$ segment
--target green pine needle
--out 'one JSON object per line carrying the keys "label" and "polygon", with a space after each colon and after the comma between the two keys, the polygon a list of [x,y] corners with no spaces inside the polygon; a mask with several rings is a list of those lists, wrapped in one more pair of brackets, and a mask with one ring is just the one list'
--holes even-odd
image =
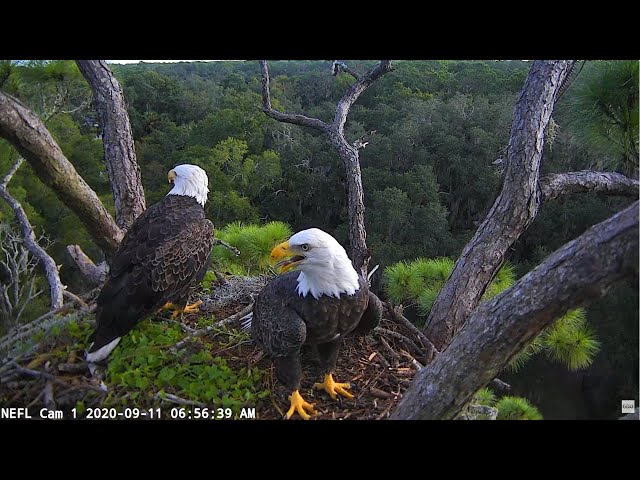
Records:
{"label": "green pine needle", "polygon": [[494,392],[488,387],[484,387],[477,391],[471,403],[478,405],[483,405],[491,407],[495,404],[496,400],[496,396]]}
{"label": "green pine needle", "polygon": [[591,328],[587,323],[583,313],[572,313],[572,316],[566,316],[557,321],[545,334],[543,338],[547,356],[551,359],[564,364],[572,371],[583,369],[588,367],[593,361],[600,348],[600,343],[596,338]]}
{"label": "green pine needle", "polygon": [[521,397],[508,396],[504,396],[497,402],[495,406],[498,410],[497,420],[542,420],[543,418],[538,409],[527,400]]}

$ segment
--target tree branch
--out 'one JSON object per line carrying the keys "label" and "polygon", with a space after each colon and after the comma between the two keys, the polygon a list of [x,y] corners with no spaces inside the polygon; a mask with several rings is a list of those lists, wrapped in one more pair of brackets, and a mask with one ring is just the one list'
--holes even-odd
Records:
{"label": "tree branch", "polygon": [[426,334],[441,351],[462,327],[478,304],[485,290],[503,264],[507,252],[536,217],[541,201],[538,183],[540,165],[544,143],[544,132],[549,122],[558,90],[571,69],[572,61],[534,61],[515,108],[508,147],[507,165],[502,190],[485,219],[460,255],[451,274],[436,298],[426,323]]}
{"label": "tree branch", "polygon": [[122,89],[104,60],[75,60],[78,67],[90,86],[94,96],[94,101],[103,133],[104,155],[107,172],[112,189],[115,207],[116,222],[121,229],[126,230],[145,209],[145,199],[141,179],[140,169],[137,163],[131,128]]}
{"label": "tree branch", "polygon": [[0,183],[0,188],[5,189],[12,178],[23,163],[25,158],[19,157],[9,171],[4,177]]}
{"label": "tree branch", "polygon": [[216,246],[218,245],[223,247],[231,251],[234,255],[239,256],[241,253],[237,248],[218,238],[214,238],[214,242],[213,245]]}
{"label": "tree branch", "polygon": [[333,122],[331,126],[337,133],[343,135],[344,127],[350,108],[364,91],[375,81],[384,74],[392,70],[391,60],[383,60],[377,65],[357,80],[349,89],[338,103]]}
{"label": "tree branch", "polygon": [[269,116],[277,121],[315,128],[324,131],[328,131],[329,125],[321,120],[304,116],[305,115],[283,113],[273,109],[271,104],[270,89],[270,81],[267,61],[261,59],[260,63],[262,78],[263,111]]}
{"label": "tree branch", "polygon": [[24,245],[27,249],[38,261],[44,272],[50,287],[50,299],[51,309],[57,309],[63,305],[63,289],[56,264],[52,257],[37,243],[34,231],[21,204],[8,192],[7,185],[10,180],[22,163],[24,159],[20,158],[3,179],[0,185],[0,196],[11,208],[16,216],[22,232]]}
{"label": "tree branch", "polygon": [[347,73],[352,76],[355,80],[359,80],[359,76],[352,70],[343,62],[339,62],[335,59],[332,64],[332,75],[336,77],[338,73],[343,72]]}
{"label": "tree branch", "polygon": [[577,193],[592,192],[623,196],[638,197],[640,184],[637,180],[631,179],[621,174],[612,172],[598,172],[585,170],[585,171],[570,172],[557,174],[551,174],[541,178],[539,184],[543,203],[557,198],[563,196]]}
{"label": "tree branch", "polygon": [[77,215],[99,247],[109,255],[115,251],[122,237],[122,232],[96,194],[75,170],[42,122],[30,109],[12,97],[0,91],[0,136],[8,140],[29,163],[40,180],[52,189],[58,198],[72,211]]}
{"label": "tree branch", "polygon": [[588,230],[581,236],[563,246],[511,287],[478,307],[463,328],[443,352],[429,365],[418,373],[391,418],[396,419],[449,419],[454,417],[471,398],[477,390],[491,382],[510,360],[537,336],[548,325],[568,311],[603,296],[612,285],[621,279],[638,275],[638,254],[639,240],[638,201],[631,206]]}
{"label": "tree branch", "polygon": [[107,266],[105,261],[97,265],[84,253],[79,245],[67,245],[67,251],[79,269],[83,277],[93,286],[101,285],[106,279],[107,273]]}

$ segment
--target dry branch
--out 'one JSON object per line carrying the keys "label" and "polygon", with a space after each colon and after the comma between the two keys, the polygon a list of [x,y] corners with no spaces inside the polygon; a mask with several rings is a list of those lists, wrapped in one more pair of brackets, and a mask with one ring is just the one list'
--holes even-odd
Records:
{"label": "dry branch", "polygon": [[380,77],[391,70],[391,61],[387,60],[382,61],[362,76],[352,85],[338,102],[335,114],[331,124],[318,119],[295,114],[281,113],[272,108],[270,92],[270,81],[267,61],[261,60],[263,111],[272,118],[279,121],[315,128],[325,133],[337,152],[345,167],[347,188],[347,202],[349,217],[349,244],[350,257],[356,270],[366,277],[370,255],[366,243],[365,214],[364,196],[359,159],[358,148],[347,141],[344,135],[344,126],[351,106],[368,87]]}
{"label": "dry branch", "polygon": [[204,335],[219,327],[236,321],[250,313],[253,307],[253,301],[242,310],[222,320],[216,322],[211,325],[201,329],[199,329],[191,333],[183,339],[175,344],[170,350],[175,353],[186,345],[190,341],[192,341],[195,337],[199,337]]}
{"label": "dry branch", "polygon": [[107,265],[105,261],[97,265],[84,253],[79,245],[67,245],[67,251],[76,265],[79,269],[82,276],[93,286],[101,285],[106,280],[107,274]]}
{"label": "dry branch", "polygon": [[231,251],[234,255],[239,256],[241,253],[237,248],[218,238],[214,238],[213,246],[219,245]]}
{"label": "dry branch", "polygon": [[24,245],[27,249],[38,261],[44,272],[50,287],[50,304],[52,309],[57,309],[63,305],[63,292],[64,288],[60,280],[58,269],[54,260],[38,243],[33,229],[22,206],[7,190],[7,185],[24,160],[20,157],[0,183],[0,196],[11,208],[16,216],[22,232]]}
{"label": "dry branch", "polygon": [[423,345],[424,347],[428,349],[427,353],[428,361],[435,355],[439,353],[431,341],[412,323],[400,313],[400,311],[393,307],[387,302],[383,302],[383,304],[393,320],[400,325],[406,328],[415,335]]}

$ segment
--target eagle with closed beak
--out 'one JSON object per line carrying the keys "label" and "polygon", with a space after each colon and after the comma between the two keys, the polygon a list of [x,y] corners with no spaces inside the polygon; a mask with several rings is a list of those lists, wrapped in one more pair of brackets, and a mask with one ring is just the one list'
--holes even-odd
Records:
{"label": "eagle with closed beak", "polygon": [[339,351],[346,335],[353,332],[365,333],[377,326],[382,316],[382,304],[376,295],[369,290],[367,280],[357,273],[343,247],[330,235],[316,227],[293,234],[289,240],[276,246],[271,253],[271,260],[283,273],[270,280],[257,297],[249,320],[252,336],[258,345],[275,360],[276,376],[291,392],[289,409],[285,418],[290,418],[296,411],[305,421],[316,413],[313,405],[305,401],[300,392],[302,374],[300,359],[300,352],[303,345],[313,345],[317,350],[324,379],[322,383],[316,383],[313,387],[326,391],[334,400],[339,395],[348,399],[353,398],[349,383],[337,383],[333,377]]}
{"label": "eagle with closed beak", "polygon": [[207,200],[208,188],[208,177],[203,169],[195,165],[184,164],[177,166],[168,172],[168,181],[174,185],[171,191],[159,202],[146,209],[133,223],[127,232],[113,257],[108,277],[97,299],[96,327],[86,358],[89,363],[105,360],[121,339],[143,318],[163,308],[173,310],[173,317],[198,310],[199,301],[192,305],[187,304],[189,297],[205,275],[214,241],[214,228],[212,222],[205,218],[204,206]]}

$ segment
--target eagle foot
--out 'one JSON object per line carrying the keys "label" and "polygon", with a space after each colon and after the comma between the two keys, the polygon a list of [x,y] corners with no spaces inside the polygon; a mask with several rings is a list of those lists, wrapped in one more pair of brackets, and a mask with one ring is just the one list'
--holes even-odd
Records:
{"label": "eagle foot", "polygon": [[202,300],[198,300],[198,301],[192,304],[188,304],[183,308],[181,308],[177,305],[169,302],[162,306],[159,311],[166,310],[174,311],[170,317],[174,319],[183,314],[195,313],[199,311],[199,307],[203,302]]}
{"label": "eagle foot", "polygon": [[335,382],[331,373],[327,373],[329,374],[325,374],[324,382],[320,383],[315,383],[314,386],[315,389],[324,390],[330,395],[332,399],[337,400],[337,394],[348,399],[354,398],[354,396],[349,392],[345,389],[351,388],[349,383],[337,383]]}
{"label": "eagle foot", "polygon": [[309,420],[311,415],[315,415],[317,413],[314,409],[314,404],[311,404],[305,401],[297,389],[288,397],[291,403],[290,409],[286,412],[286,418],[290,419],[292,415],[296,412],[305,420]]}

